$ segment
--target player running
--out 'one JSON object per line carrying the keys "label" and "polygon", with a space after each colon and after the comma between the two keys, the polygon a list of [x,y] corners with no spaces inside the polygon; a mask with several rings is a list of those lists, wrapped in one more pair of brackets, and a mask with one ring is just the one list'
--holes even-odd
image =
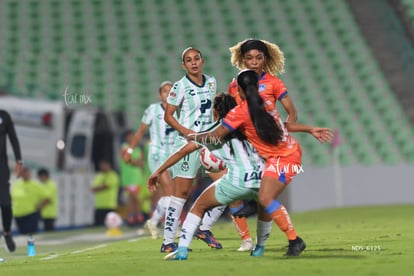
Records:
{"label": "player running", "polygon": [[[159,91],[160,101],[152,104],[145,110],[141,120],[141,124],[128,146],[127,150],[122,157],[124,161],[131,162],[131,155],[136,145],[140,143],[145,132],[149,129],[150,138],[150,142],[147,159],[150,170],[152,172],[167,159],[171,152],[175,137],[176,131],[164,122],[164,114],[167,103],[166,101],[169,92],[172,86],[172,82],[168,81],[163,81],[159,87]],[[157,239],[159,235],[159,231],[157,227],[159,223],[164,216],[172,193],[172,180],[168,169],[159,176],[158,181],[161,187],[162,194],[150,219],[146,221],[145,226],[149,231],[153,239]]]}

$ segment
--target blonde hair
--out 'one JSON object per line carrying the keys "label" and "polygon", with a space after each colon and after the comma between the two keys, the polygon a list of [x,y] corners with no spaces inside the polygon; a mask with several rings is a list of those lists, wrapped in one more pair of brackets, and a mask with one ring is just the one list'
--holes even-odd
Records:
{"label": "blonde hair", "polygon": [[[269,53],[265,54],[265,58],[264,71],[270,73],[274,75],[279,75],[285,73],[285,60],[283,52],[280,49],[278,45],[269,42],[265,40],[259,40],[264,43]],[[241,50],[241,46],[247,41],[252,39],[246,39],[242,41],[229,48],[231,55],[231,64],[236,67],[240,70],[247,69],[244,63],[243,59],[243,55]]]}

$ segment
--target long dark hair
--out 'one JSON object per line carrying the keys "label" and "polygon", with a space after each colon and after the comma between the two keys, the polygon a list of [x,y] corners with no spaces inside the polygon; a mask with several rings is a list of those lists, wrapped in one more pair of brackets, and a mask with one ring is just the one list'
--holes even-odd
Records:
{"label": "long dark hair", "polygon": [[243,91],[245,95],[247,102],[251,119],[255,127],[257,133],[260,138],[265,142],[274,145],[278,144],[282,137],[282,131],[278,125],[273,117],[265,110],[264,103],[258,92],[258,83],[259,79],[257,73],[252,70],[245,70],[241,71],[237,77],[237,82]]}

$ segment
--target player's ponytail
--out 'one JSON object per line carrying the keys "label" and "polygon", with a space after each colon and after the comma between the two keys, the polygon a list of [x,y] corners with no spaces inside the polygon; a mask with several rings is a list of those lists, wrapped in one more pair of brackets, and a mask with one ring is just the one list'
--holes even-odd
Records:
{"label": "player's ponytail", "polygon": [[257,133],[260,138],[265,142],[270,144],[277,145],[279,141],[282,137],[282,132],[280,128],[277,124],[272,116],[265,110],[263,101],[258,92],[258,76],[255,71],[251,70],[245,70],[240,72],[237,78],[237,82],[243,91],[245,95],[247,102],[251,119],[255,127]]}

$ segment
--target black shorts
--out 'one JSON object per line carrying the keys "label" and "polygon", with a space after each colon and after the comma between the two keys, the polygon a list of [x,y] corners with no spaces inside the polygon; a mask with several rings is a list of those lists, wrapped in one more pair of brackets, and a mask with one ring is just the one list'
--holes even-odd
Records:
{"label": "black shorts", "polygon": [[16,224],[18,229],[21,234],[33,234],[38,232],[38,225],[40,218],[40,212],[36,212],[22,217],[15,217]]}

